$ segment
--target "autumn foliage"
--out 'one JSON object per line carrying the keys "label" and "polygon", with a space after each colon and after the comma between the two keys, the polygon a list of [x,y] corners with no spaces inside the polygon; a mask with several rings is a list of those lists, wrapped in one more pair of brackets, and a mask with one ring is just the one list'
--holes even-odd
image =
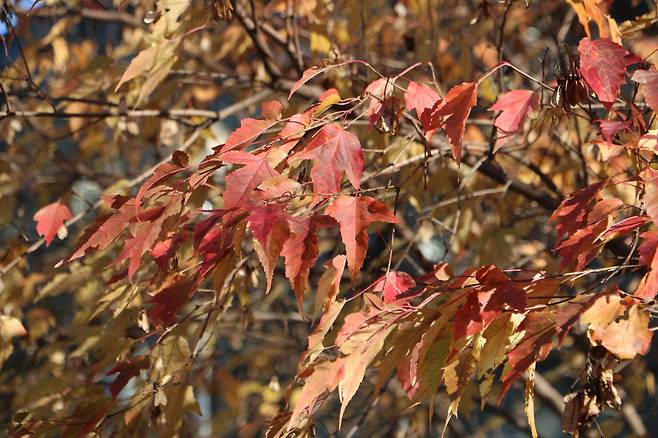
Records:
{"label": "autumn foliage", "polygon": [[[656,44],[651,28],[658,18],[642,1],[623,6],[638,13],[626,20],[615,17],[621,2],[595,0],[474,2],[252,2],[160,0],[153,2],[82,2],[74,8],[54,1],[42,6],[4,5],[8,62],[4,67],[3,156],[5,249],[0,260],[0,361],[5,425],[16,435],[198,436],[362,436],[389,431],[408,436],[463,435],[505,426],[538,437],[544,413],[561,416],[561,430],[578,437],[596,428],[648,437],[657,424],[644,397],[653,394],[652,332],[658,281],[658,154]],[[102,37],[83,25],[115,26]],[[44,184],[40,179],[63,174],[64,183]]]}

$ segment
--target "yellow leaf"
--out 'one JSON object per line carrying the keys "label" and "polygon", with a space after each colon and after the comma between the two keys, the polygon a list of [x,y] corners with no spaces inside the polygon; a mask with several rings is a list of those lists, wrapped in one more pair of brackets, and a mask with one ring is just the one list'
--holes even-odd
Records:
{"label": "yellow leaf", "polygon": [[121,86],[123,84],[150,70],[154,65],[158,52],[158,46],[153,46],[143,50],[135,57],[131,61],[121,78],[114,91],[117,92]]}
{"label": "yellow leaf", "polygon": [[329,39],[324,35],[315,32],[311,32],[310,41],[310,47],[312,51],[320,53],[325,54],[329,53],[331,49],[331,43]]}
{"label": "yellow leaf", "polygon": [[531,431],[532,437],[537,438],[538,435],[535,422],[534,407],[534,387],[535,369],[536,361],[528,369],[528,374],[526,382],[525,393],[525,401],[524,405],[525,411]]}

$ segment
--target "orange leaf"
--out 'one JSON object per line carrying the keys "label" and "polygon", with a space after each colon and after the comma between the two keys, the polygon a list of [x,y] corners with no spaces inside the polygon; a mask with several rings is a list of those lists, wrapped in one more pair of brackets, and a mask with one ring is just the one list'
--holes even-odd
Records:
{"label": "orange leaf", "polygon": [[650,317],[648,312],[642,309],[638,305],[634,305],[629,309],[627,317],[611,323],[605,330],[601,337],[601,344],[609,351],[622,360],[629,360],[634,358],[638,354],[644,354],[648,348],[652,338],[652,333],[649,328],[649,323]]}
{"label": "orange leaf", "polygon": [[450,141],[450,146],[454,157],[460,164],[462,152],[462,144],[465,128],[466,121],[477,100],[477,88],[476,83],[469,82],[458,85],[451,88],[443,100],[437,102],[432,110],[425,111],[421,117],[421,121],[426,134],[427,140],[431,140],[432,131],[439,127],[443,128]]}

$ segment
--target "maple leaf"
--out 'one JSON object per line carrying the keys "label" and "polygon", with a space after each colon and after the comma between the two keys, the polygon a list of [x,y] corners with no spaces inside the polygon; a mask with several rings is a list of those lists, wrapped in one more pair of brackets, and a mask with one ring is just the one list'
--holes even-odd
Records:
{"label": "maple leaf", "polygon": [[466,336],[470,336],[486,328],[504,311],[506,306],[518,312],[523,312],[527,305],[527,296],[525,291],[500,270],[492,265],[479,268],[475,273],[475,277],[483,286],[475,287],[472,293],[467,294],[465,304],[456,312],[453,335],[455,341]]}
{"label": "maple leaf", "polygon": [[120,79],[114,90],[115,94],[120,89],[121,85],[135,78],[145,72],[150,70],[156,63],[159,46],[155,45],[141,51],[133,58]]}
{"label": "maple leaf", "polygon": [[316,216],[308,217],[290,217],[288,219],[288,226],[290,231],[290,235],[284,244],[281,253],[285,259],[285,273],[291,284],[297,298],[298,306],[301,309],[302,298],[306,290],[310,270],[314,265],[319,254],[317,231],[321,226],[326,226],[320,218]]}
{"label": "maple leaf", "polygon": [[280,175],[277,171],[273,169],[267,160],[267,156],[257,155],[253,155],[249,153],[240,151],[231,151],[220,155],[219,158],[224,161],[239,164],[244,164],[244,166],[232,172],[225,177],[226,185],[226,191],[224,194],[224,208],[228,209],[242,207],[253,206],[256,200],[252,195],[254,189],[267,180]]}
{"label": "maple leaf", "polygon": [[313,166],[311,173],[315,198],[327,196],[340,191],[342,176],[345,171],[350,182],[356,189],[360,189],[360,181],[364,165],[363,152],[358,138],[335,123],[324,126],[312,139],[302,151],[293,157],[300,160],[309,159],[313,161]]}
{"label": "maple leaf", "polygon": [[341,100],[340,94],[338,92],[335,88],[331,88],[322,93],[319,99],[319,103],[314,107],[313,112],[313,116],[317,116],[323,113],[327,109]]}
{"label": "maple leaf", "polygon": [[598,122],[602,132],[602,134],[608,145],[611,146],[615,137],[618,132],[626,130],[630,130],[632,125],[630,121],[624,121],[598,120]]}
{"label": "maple leaf", "polygon": [[146,192],[155,186],[160,185],[169,178],[184,170],[189,162],[189,156],[181,151],[175,151],[171,162],[161,164],[155,168],[152,175],[144,181],[137,194],[134,202],[137,210],[140,207],[142,198]]}
{"label": "maple leaf", "polygon": [[438,93],[431,88],[413,81],[410,81],[404,95],[405,106],[408,111],[415,110],[419,119],[425,110],[433,108],[441,98]]}
{"label": "maple leaf", "polygon": [[183,240],[180,236],[175,236],[177,237],[167,239],[161,242],[156,243],[149,252],[160,269],[163,273],[167,273],[169,270],[169,261],[175,254],[177,248]]}
{"label": "maple leaf", "polygon": [[358,338],[358,343],[360,347],[342,359],[343,364],[341,377],[338,386],[339,397],[341,402],[341,406],[339,414],[339,428],[341,426],[346,407],[356,393],[365,375],[366,368],[374,359],[381,350],[387,337],[396,326],[392,324],[382,323],[373,330],[374,323],[366,331],[366,335]]}
{"label": "maple leaf", "polygon": [[494,124],[498,131],[499,135],[507,136],[513,134],[518,130],[530,111],[536,110],[539,104],[539,96],[534,91],[518,89],[508,92],[499,97],[497,101],[489,109],[489,111],[502,111],[497,117]]}
{"label": "maple leaf", "polygon": [[341,358],[334,361],[325,361],[315,365],[311,369],[304,372],[301,377],[306,377],[305,383],[296,399],[296,403],[290,418],[288,430],[292,429],[304,411],[310,413],[316,405],[322,396],[333,391],[338,385],[339,380],[343,373],[343,364]]}
{"label": "maple leaf", "polygon": [[334,218],[338,222],[342,239],[345,245],[349,270],[354,281],[364,261],[368,245],[368,236],[367,229],[370,223],[377,221],[397,223],[398,219],[393,215],[385,204],[371,197],[364,197],[338,196],[326,210],[326,214]]}
{"label": "maple leaf", "polygon": [[293,94],[307,82],[327,69],[327,67],[324,68],[320,67],[314,66],[305,70],[302,74],[301,78],[295,82],[291,88],[289,94],[288,99],[289,101]]}
{"label": "maple leaf", "polygon": [[374,291],[382,292],[384,302],[389,303],[393,302],[410,289],[415,287],[416,284],[413,278],[408,274],[404,272],[394,271],[390,271],[374,283],[373,288]]}
{"label": "maple leaf", "polygon": [[[610,3],[604,0],[567,0],[576,13],[581,24],[583,26],[587,36],[598,35],[601,37],[609,38],[615,42],[621,43],[622,36],[616,21],[606,13]],[[592,29],[594,24],[596,24],[596,29]]]}
{"label": "maple leaf", "polygon": [[581,322],[588,325],[588,336],[591,339],[600,339],[600,333],[608,327],[611,323],[625,312],[626,308],[626,304],[621,298],[619,289],[613,288],[602,293],[595,299],[594,299],[583,313],[581,318]]}
{"label": "maple leaf", "polygon": [[261,106],[261,112],[264,117],[268,120],[279,120],[281,117],[282,108],[282,104],[277,100],[273,100],[268,102],[263,102]]}
{"label": "maple leaf", "polygon": [[295,82],[291,88],[289,93],[288,100],[292,97],[292,95],[311,79],[327,70],[338,67],[348,64],[353,63],[364,63],[364,61],[358,60],[349,60],[344,62],[336,64],[323,67],[319,67],[315,66],[305,70],[302,74],[302,76],[299,80]]}
{"label": "maple leaf", "polygon": [[485,403],[490,393],[497,368],[505,361],[507,351],[511,342],[510,338],[513,334],[517,326],[522,315],[510,313],[505,313],[494,321],[483,331],[482,336],[486,341],[484,346],[481,351],[481,357],[478,365],[477,380],[480,382],[479,389],[483,404]]}
{"label": "maple leaf", "polygon": [[165,287],[158,291],[155,295],[148,299],[148,302],[151,306],[148,311],[149,318],[157,328],[162,328],[172,326],[176,321],[176,313],[195,293],[195,282],[190,278],[181,278],[177,273],[173,278],[169,279]]}
{"label": "maple leaf", "polygon": [[230,134],[221,150],[223,153],[240,147],[245,147],[250,144],[264,132],[271,127],[275,125],[278,121],[256,119],[250,118],[241,119],[240,127],[238,128]]}
{"label": "maple leaf", "polygon": [[652,299],[658,294],[658,257],[656,251],[658,247],[658,231],[653,230],[641,234],[642,242],[638,249],[639,257],[639,264],[643,265],[650,269],[644,277],[636,290],[634,295],[641,298]]}
{"label": "maple leaf", "polygon": [[579,42],[580,64],[580,73],[606,108],[610,108],[617,97],[621,86],[625,81],[625,75],[628,65],[642,61],[635,55],[630,53],[623,47],[609,39],[600,39],[592,41],[588,38],[584,38]]}
{"label": "maple leaf", "polygon": [[494,265],[486,265],[476,271],[475,276],[480,283],[487,288],[493,287],[494,291],[484,307],[485,311],[493,310],[498,314],[504,304],[508,305],[514,310],[521,312],[525,310],[527,305],[527,301],[526,292],[511,279],[502,271]]}
{"label": "maple leaf", "polygon": [[266,294],[271,288],[272,278],[275,264],[290,233],[287,220],[288,216],[285,212],[281,204],[269,204],[255,209],[252,211],[247,220],[254,236],[259,243],[256,247],[257,254],[265,271],[267,283],[266,286]]}
{"label": "maple leaf", "polygon": [[147,369],[150,365],[150,360],[148,356],[142,355],[131,358],[130,360],[117,363],[113,368],[108,371],[106,375],[109,376],[115,374],[119,374],[109,386],[110,392],[112,396],[112,399],[116,399],[121,390],[126,386],[130,379],[139,375],[142,369]]}
{"label": "maple leaf", "polygon": [[645,191],[644,200],[646,211],[654,224],[658,224],[658,171],[648,168],[640,175],[645,185]]}
{"label": "maple leaf", "polygon": [[502,378],[503,384],[498,399],[500,401],[515,379],[520,376],[535,362],[547,356],[552,346],[552,340],[555,333],[555,314],[549,311],[541,311],[529,313],[517,329],[517,332],[525,332],[523,339],[511,350],[507,354],[510,369]]}
{"label": "maple leaf", "polygon": [[625,205],[623,201],[618,198],[608,198],[601,200],[596,203],[587,217],[586,224],[591,224],[599,221],[607,217],[612,215],[622,209]]}
{"label": "maple leaf", "polygon": [[451,88],[443,100],[436,102],[435,106],[430,110],[425,110],[421,116],[421,120],[427,140],[430,141],[434,130],[442,126],[450,141],[450,146],[454,157],[460,164],[462,152],[462,144],[466,121],[477,100],[477,83],[469,82],[457,85]]}
{"label": "maple leaf", "polygon": [[282,151],[286,153],[286,154],[292,150],[303,137],[307,129],[310,125],[312,121],[312,113],[313,109],[312,109],[305,112],[296,114],[290,117],[284,127],[279,133],[277,137],[282,143],[280,147]]}
{"label": "maple leaf", "polygon": [[64,263],[69,262],[83,256],[91,249],[103,249],[116,240],[126,229],[126,225],[134,220],[136,212],[134,200],[114,197],[111,207],[119,209],[113,214],[105,215],[98,218],[86,229],[82,236],[78,239],[78,243],[73,253],[68,257],[57,263],[56,267],[60,266]]}
{"label": "maple leaf", "polygon": [[370,123],[374,125],[382,108],[382,104],[385,99],[391,95],[394,81],[390,78],[379,78],[368,85],[364,91],[364,95],[369,97],[369,105],[366,111]]}
{"label": "maple leaf", "polygon": [[551,221],[557,222],[556,229],[557,238],[555,247],[559,246],[561,240],[564,235],[569,235],[587,224],[588,218],[588,214],[592,207],[591,206],[606,183],[606,181],[599,181],[571,194],[563,200],[550,217]]}
{"label": "maple leaf", "polygon": [[652,332],[649,327],[650,316],[648,312],[642,309],[637,304],[630,307],[626,316],[619,319],[613,322],[604,330],[599,334],[601,344],[609,351],[622,360],[629,360],[634,358],[638,354],[644,354],[648,350],[652,337]]}
{"label": "maple leaf", "polygon": [[256,187],[262,192],[261,198],[265,200],[273,200],[279,198],[293,195],[301,186],[301,184],[283,175],[278,175],[264,181]]}
{"label": "maple leaf", "polygon": [[61,228],[65,226],[64,223],[72,218],[72,215],[68,207],[59,202],[55,202],[45,206],[39,210],[34,214],[33,219],[36,223],[36,230],[39,235],[43,237],[46,243],[46,246],[49,246],[55,236],[59,234]]}
{"label": "maple leaf", "polygon": [[332,303],[323,314],[318,324],[312,333],[308,337],[308,345],[307,350],[303,353],[301,361],[306,363],[310,363],[314,361],[324,349],[323,342],[324,338],[332,327],[347,301],[345,300],[340,300],[338,301],[333,301]]}
{"label": "maple leaf", "polygon": [[166,206],[155,207],[144,212],[142,217],[138,217],[138,222],[134,227],[131,238],[127,239],[121,252],[115,261],[116,265],[126,259],[130,259],[128,267],[128,277],[131,282],[134,274],[140,265],[143,254],[151,250],[156,241],[162,232],[162,227],[166,219],[179,212],[183,198],[182,193],[177,193],[171,196]]}
{"label": "maple leaf", "polygon": [[315,299],[314,314],[322,312],[327,312],[330,306],[336,299],[340,291],[340,283],[344,270],[347,258],[343,255],[338,255],[324,264],[327,268],[318,281]]}
{"label": "maple leaf", "polygon": [[563,271],[571,268],[577,270],[581,270],[589,264],[599,252],[603,243],[597,240],[599,236],[603,234],[607,227],[607,220],[602,220],[578,230],[556,248],[562,258],[560,262],[560,270]]}
{"label": "maple leaf", "polygon": [[627,232],[636,229],[650,220],[647,216],[630,216],[619,221],[609,226],[598,239],[603,240],[607,240],[616,237],[618,234]]}
{"label": "maple leaf", "polygon": [[[233,250],[235,231],[235,227],[225,226],[220,222],[229,211],[225,210],[215,210],[209,217],[195,225],[194,232],[194,246],[203,261],[199,269],[199,277],[204,278],[213,270],[217,264]],[[247,216],[244,212],[241,217]],[[239,219],[234,217],[233,220]]]}
{"label": "maple leaf", "polygon": [[344,244],[347,255],[347,263],[354,281],[365,259],[368,246],[368,225],[375,221],[397,223],[398,219],[393,215],[386,205],[377,199],[366,196],[357,198],[350,196],[338,196],[327,209],[326,213],[338,222],[340,229],[340,234]]}
{"label": "maple leaf", "polygon": [[467,294],[465,302],[459,309],[455,315],[455,319],[453,333],[453,339],[456,341],[466,336],[470,336],[482,330],[483,326],[483,320],[481,312],[481,305],[477,291]]}
{"label": "maple leaf", "polygon": [[631,79],[636,82],[643,84],[643,94],[647,104],[654,112],[658,112],[658,71],[653,67],[649,70],[636,70],[633,74]]}

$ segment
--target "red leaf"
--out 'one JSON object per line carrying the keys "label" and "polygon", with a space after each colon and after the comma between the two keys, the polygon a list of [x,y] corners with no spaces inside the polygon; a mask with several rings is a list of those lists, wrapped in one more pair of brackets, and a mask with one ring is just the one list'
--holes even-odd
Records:
{"label": "red leaf", "polygon": [[279,120],[281,117],[282,108],[282,104],[277,100],[273,100],[271,101],[262,103],[261,107],[261,111],[264,117],[268,120]]}
{"label": "red leaf", "polygon": [[68,207],[58,202],[55,202],[42,208],[34,214],[33,219],[37,224],[36,229],[37,233],[44,238],[47,247],[49,246],[60,228],[64,226],[64,222],[71,219],[72,215]]}
{"label": "red leaf", "polygon": [[410,81],[404,96],[405,106],[408,111],[415,109],[419,119],[425,110],[433,108],[437,102],[441,99],[438,93],[431,88],[417,83],[413,81]]}
{"label": "red leaf", "polygon": [[341,128],[338,124],[333,123],[324,126],[313,138],[301,152],[295,155],[295,159],[313,159],[313,167],[311,171],[311,176],[315,197],[329,196],[340,191],[342,176],[345,171],[350,182],[356,189],[360,189],[360,181],[364,165],[364,160],[361,145],[357,137]]}
{"label": "red leaf", "polygon": [[462,151],[461,150],[466,121],[477,100],[477,88],[476,83],[468,82],[452,87],[444,99],[436,103],[434,107],[430,110],[425,111],[421,117],[421,121],[428,141],[431,140],[432,131],[439,127],[443,128],[450,141],[450,146],[454,157],[460,164]]}
{"label": "red leaf", "polygon": [[602,220],[598,222],[590,225],[578,230],[556,248],[562,258],[560,265],[560,271],[572,268],[576,270],[580,270],[587,266],[597,254],[601,248],[602,242],[597,242],[597,238],[606,230],[607,220]]}
{"label": "red leaf", "polygon": [[342,66],[347,64],[354,63],[365,63],[360,60],[350,60],[337,64],[331,65],[324,67],[319,67],[315,66],[305,70],[302,74],[302,76],[299,80],[294,83],[290,90],[288,101],[295,92],[311,79],[329,69]]}
{"label": "red leaf", "polygon": [[140,265],[143,254],[151,250],[161,233],[163,224],[165,220],[180,211],[182,199],[182,195],[178,194],[171,197],[167,206],[155,207],[149,210],[144,213],[145,218],[140,218],[141,221],[136,224],[131,238],[126,240],[122,251],[115,261],[116,265],[126,259],[130,259],[128,267],[128,277],[131,282],[134,274]]}
{"label": "red leaf", "polygon": [[250,144],[265,131],[276,124],[276,121],[255,119],[251,118],[246,118],[241,120],[241,126],[231,133],[221,150],[224,152],[240,147],[245,147]]}
{"label": "red leaf", "polygon": [[493,309],[498,313],[502,308],[505,303],[518,312],[525,311],[527,304],[526,292],[498,268],[492,265],[481,267],[475,274],[478,281],[485,286],[494,287],[495,291],[483,309],[488,311]]}
{"label": "red leaf", "polygon": [[625,204],[620,199],[616,198],[608,198],[599,201],[596,203],[587,217],[587,223],[590,224],[597,222],[605,218],[622,209]]}
{"label": "red leaf", "polygon": [[478,294],[477,292],[472,292],[467,295],[465,303],[458,310],[455,315],[455,319],[453,329],[453,338],[455,341],[467,336],[473,335],[483,329],[483,321],[481,313],[481,305]]}
{"label": "red leaf", "polygon": [[489,111],[502,111],[495,121],[495,125],[498,130],[499,135],[510,135],[518,130],[530,111],[537,109],[539,102],[539,98],[537,94],[529,90],[513,90],[502,95],[498,99],[489,109]]}
{"label": "red leaf", "polygon": [[639,255],[639,263],[650,269],[643,279],[635,292],[635,296],[642,298],[651,299],[655,297],[658,292],[658,257],[656,251],[658,247],[658,231],[653,230],[641,234],[642,242],[638,249]]}
{"label": "red leaf", "polygon": [[640,175],[645,185],[645,191],[644,200],[646,211],[649,216],[654,223],[654,224],[658,225],[658,171],[648,168]]}
{"label": "red leaf", "polygon": [[507,306],[518,312],[523,312],[527,305],[527,295],[525,291],[500,270],[494,266],[490,265],[478,269],[474,276],[483,286],[476,287],[474,291],[468,294],[465,304],[456,312],[453,336],[454,340],[458,340],[465,336],[470,336],[484,329],[502,313]]}
{"label": "red leaf", "polygon": [[228,209],[233,208],[249,206],[253,206],[256,200],[252,192],[263,182],[273,177],[281,175],[277,171],[273,169],[267,161],[266,156],[258,155],[253,155],[249,153],[240,151],[230,151],[219,156],[222,161],[240,164],[245,164],[245,166],[232,172],[225,177],[226,185],[226,191],[224,194],[224,208]]}
{"label": "red leaf", "polygon": [[134,202],[131,200],[122,205],[114,214],[98,217],[94,223],[85,230],[84,234],[80,237],[79,242],[74,252],[67,258],[59,262],[56,266],[76,259],[85,255],[89,249],[104,249],[121,235],[126,229],[126,225],[134,219],[136,211]]}
{"label": "red leaf", "polygon": [[327,69],[328,67],[323,68],[314,66],[308,69],[307,69],[302,73],[302,77],[297,81],[292,86],[289,93],[288,99],[289,101],[293,94],[307,82]]}
{"label": "red leaf", "polygon": [[598,120],[603,136],[609,146],[613,144],[613,141],[617,133],[624,130],[630,130],[631,126],[631,121],[624,121]]}
{"label": "red leaf", "polygon": [[[156,167],[152,174],[141,186],[135,198],[135,204],[137,211],[141,204],[141,199],[148,190],[155,186],[160,185],[170,177],[178,173],[186,168],[189,157],[185,154],[182,161],[175,161],[172,156],[172,162],[168,163],[164,163]],[[178,155],[177,159],[181,159],[181,155]]]}
{"label": "red leaf", "polygon": [[312,121],[312,116],[313,108],[305,112],[296,114],[290,117],[284,127],[278,135],[278,139],[282,141],[280,148],[286,154],[295,147],[305,134],[306,130]]}
{"label": "red leaf", "polygon": [[373,290],[376,291],[383,292],[383,298],[385,303],[389,303],[395,301],[399,296],[415,286],[416,284],[413,278],[407,273],[395,271],[390,271],[374,283]]}
{"label": "red leaf", "polygon": [[638,70],[633,73],[632,80],[644,85],[643,92],[646,102],[653,111],[658,112],[658,72],[653,67],[649,70]]}
{"label": "red leaf", "polygon": [[211,216],[195,225],[194,234],[194,246],[203,261],[199,269],[200,277],[204,278],[226,255],[233,250],[233,240],[235,235],[234,231],[236,227],[223,227],[221,221],[228,211],[224,210],[215,210]]}
{"label": "red leaf", "polygon": [[630,53],[623,47],[608,39],[600,39],[592,41],[588,38],[584,38],[579,42],[580,64],[580,72],[588,84],[596,94],[600,101],[609,109],[618,96],[620,87],[625,81],[626,68],[630,65],[642,61],[635,55]]}
{"label": "red leaf", "polygon": [[370,223],[377,221],[397,223],[398,219],[393,215],[385,204],[371,197],[362,197],[338,196],[326,210],[326,214],[334,218],[339,224],[341,237],[345,245],[349,269],[354,281],[365,259],[368,244],[368,236],[367,229]]}
{"label": "red leaf", "polygon": [[167,273],[169,270],[169,261],[174,255],[178,246],[183,239],[178,236],[168,239],[157,243],[150,252],[151,255],[158,266],[163,273]]}
{"label": "red leaf", "polygon": [[553,213],[550,218],[552,221],[557,222],[556,229],[557,236],[556,243],[557,247],[564,235],[569,235],[587,224],[588,214],[592,207],[591,206],[598,196],[599,193],[606,183],[606,181],[600,181],[573,193],[563,200],[558,207]]}
{"label": "red leaf", "polygon": [[176,321],[176,312],[196,293],[195,282],[191,279],[182,279],[174,277],[169,286],[165,287],[147,301],[152,305],[148,312],[149,318],[157,328],[163,328],[173,325]]}
{"label": "red leaf", "polygon": [[532,363],[545,357],[552,346],[552,340],[555,333],[555,316],[553,312],[547,311],[529,313],[517,329],[517,332],[526,331],[523,339],[507,354],[510,370],[502,377],[503,385],[499,395],[499,402],[515,379],[521,376]]}
{"label": "red leaf", "polygon": [[636,229],[650,220],[647,216],[632,216],[623,219],[608,227],[602,235],[601,234],[600,240],[606,240],[615,237],[619,233],[624,233]]}
{"label": "red leaf", "polygon": [[319,254],[317,231],[321,224],[316,216],[299,218],[295,217],[288,217],[288,226],[290,231],[290,235],[283,247],[282,254],[285,258],[285,270],[286,276],[289,280],[297,298],[299,305],[306,290],[310,270],[314,265]]}
{"label": "red leaf", "polygon": [[126,386],[130,379],[139,375],[142,369],[147,369],[150,365],[150,360],[148,356],[137,356],[128,361],[118,362],[112,369],[107,372],[108,376],[115,374],[119,374],[116,378],[109,386],[110,392],[112,396],[112,399],[116,399],[121,390]]}
{"label": "red leaf", "polygon": [[378,117],[377,115],[380,111],[382,106],[382,102],[386,97],[390,96],[393,89],[393,81],[389,78],[379,78],[368,85],[363,93],[369,97],[369,105],[366,114],[371,124],[374,124]]}
{"label": "red leaf", "polygon": [[281,253],[283,246],[289,235],[289,231],[287,219],[288,215],[280,204],[271,204],[254,209],[248,218],[249,225],[255,238],[259,243],[256,247],[256,251],[265,271],[267,283],[266,288],[266,293],[270,291],[273,273],[276,260]]}

